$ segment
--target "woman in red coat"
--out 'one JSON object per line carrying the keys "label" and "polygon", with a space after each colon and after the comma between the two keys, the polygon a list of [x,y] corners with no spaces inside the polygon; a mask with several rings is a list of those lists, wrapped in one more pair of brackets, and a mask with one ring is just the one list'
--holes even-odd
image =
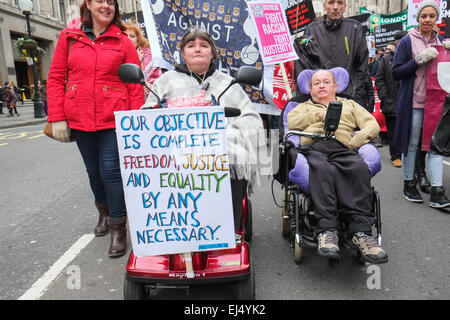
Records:
{"label": "woman in red coat", "polygon": [[69,27],[61,32],[54,54],[48,78],[48,121],[52,122],[53,134],[56,139],[63,142],[68,142],[72,131],[88,172],[90,184],[100,216],[94,232],[97,236],[104,235],[111,231],[111,244],[109,250],[109,257],[120,256],[126,252],[126,212],[115,130],[114,111],[138,109],[144,102],[144,92],[140,85],[122,83],[117,74],[119,66],[124,63],[132,63],[140,65],[138,54],[125,32],[125,28],[121,21],[119,7],[116,0],[86,0],[80,5],[81,23],[80,27]]}

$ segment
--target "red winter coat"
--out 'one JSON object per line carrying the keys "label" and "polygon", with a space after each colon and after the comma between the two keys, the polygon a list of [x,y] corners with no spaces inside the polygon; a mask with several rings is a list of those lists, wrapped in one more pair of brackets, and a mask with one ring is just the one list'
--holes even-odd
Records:
{"label": "red winter coat", "polygon": [[[136,49],[125,33],[120,30],[116,25],[110,25],[107,31],[92,41],[84,34],[80,28],[66,28],[60,34],[51,64],[47,85],[48,109],[48,121],[52,122],[66,120],[70,128],[85,131],[94,131],[115,128],[114,111],[138,109],[145,103],[143,87],[137,84],[125,84],[121,82],[117,74],[119,66],[124,63],[133,63],[141,66]],[[64,89],[67,66],[69,70],[66,94]],[[71,38],[73,41],[68,62],[67,55]]]}

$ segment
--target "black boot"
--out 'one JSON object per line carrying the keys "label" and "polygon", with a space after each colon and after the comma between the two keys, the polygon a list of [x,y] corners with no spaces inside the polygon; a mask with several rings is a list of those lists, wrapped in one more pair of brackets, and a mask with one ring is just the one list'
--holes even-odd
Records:
{"label": "black boot", "polygon": [[426,175],[425,171],[423,171],[416,174],[416,176],[417,182],[421,191],[427,194],[430,194],[431,185]]}
{"label": "black boot", "polygon": [[422,203],[423,199],[416,187],[416,183],[417,183],[416,179],[412,179],[414,180],[404,180],[404,185],[403,196],[409,201],[418,203]]}
{"label": "black boot", "polygon": [[431,187],[431,191],[430,198],[429,206],[433,208],[445,208],[450,207],[450,202],[446,196],[445,194],[445,190],[443,186],[437,186],[435,187]]}

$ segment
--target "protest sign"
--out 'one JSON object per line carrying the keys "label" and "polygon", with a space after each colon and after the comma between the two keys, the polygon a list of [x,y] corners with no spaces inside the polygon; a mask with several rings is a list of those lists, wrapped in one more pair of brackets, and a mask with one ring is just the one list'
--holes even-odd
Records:
{"label": "protest sign", "polygon": [[247,1],[250,17],[251,17],[258,35],[257,39],[261,56],[264,64],[269,64],[282,63],[298,59],[298,57],[293,47],[288,29],[288,26],[280,3],[268,1]]}
{"label": "protest sign", "polygon": [[394,37],[396,33],[403,30],[403,23],[401,22],[396,22],[398,23],[385,24],[374,29],[375,43],[376,48],[378,48],[385,47],[389,42],[393,42],[395,41]]}
{"label": "protest sign", "polygon": [[313,7],[312,0],[292,0],[288,1],[286,11],[285,11],[289,29],[292,35],[296,35],[302,33],[306,28],[308,24],[315,20],[316,16],[315,12]]}
{"label": "protest sign", "polygon": [[[424,0],[408,0],[408,21],[407,26],[410,28],[418,25],[417,18],[417,14],[418,14],[417,10],[419,6],[423,1]],[[434,0],[439,7],[441,12],[440,11],[440,16],[436,23],[440,23],[442,18],[446,16],[447,0]]]}
{"label": "protest sign", "polygon": [[133,250],[136,256],[146,256],[231,248],[235,248],[235,238],[230,180],[225,132],[226,120],[222,107],[202,107],[176,108],[126,111],[115,112],[116,130],[119,149],[120,163]]}

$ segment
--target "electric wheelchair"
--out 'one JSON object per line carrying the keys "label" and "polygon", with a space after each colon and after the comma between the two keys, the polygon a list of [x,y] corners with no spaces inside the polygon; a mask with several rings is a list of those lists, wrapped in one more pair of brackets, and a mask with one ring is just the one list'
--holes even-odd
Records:
{"label": "electric wheelchair", "polygon": [[[333,132],[326,130],[326,134],[309,133],[291,130],[287,130],[287,115],[300,103],[293,98],[285,105],[280,118],[280,128],[279,161],[279,170],[273,177],[281,184],[283,192],[282,196],[281,229],[283,236],[288,237],[290,244],[294,249],[294,259],[297,264],[302,261],[304,248],[310,248],[317,249],[317,243],[315,231],[319,223],[314,214],[314,205],[309,189],[309,166],[300,144],[301,135],[316,139],[333,139]],[[359,148],[358,152],[368,166],[371,178],[381,170],[382,163],[380,154],[375,146],[369,143]],[[340,246],[355,250],[358,261],[364,264],[367,260],[359,251],[354,249],[349,238],[346,233],[350,217],[343,212],[338,212],[339,225],[338,229]],[[372,230],[372,236],[376,231],[376,237],[379,245],[381,245],[381,223],[380,200],[379,193],[372,187],[372,197],[371,210],[375,217],[375,224]],[[337,94],[343,93],[349,82],[348,74],[345,69],[339,68],[341,72],[334,73],[338,87]],[[304,95],[309,94],[309,79],[301,74],[297,80],[300,90]],[[331,125],[325,119],[325,126],[338,128],[339,118],[336,123]],[[339,259],[327,258],[330,265],[337,263]]]}

